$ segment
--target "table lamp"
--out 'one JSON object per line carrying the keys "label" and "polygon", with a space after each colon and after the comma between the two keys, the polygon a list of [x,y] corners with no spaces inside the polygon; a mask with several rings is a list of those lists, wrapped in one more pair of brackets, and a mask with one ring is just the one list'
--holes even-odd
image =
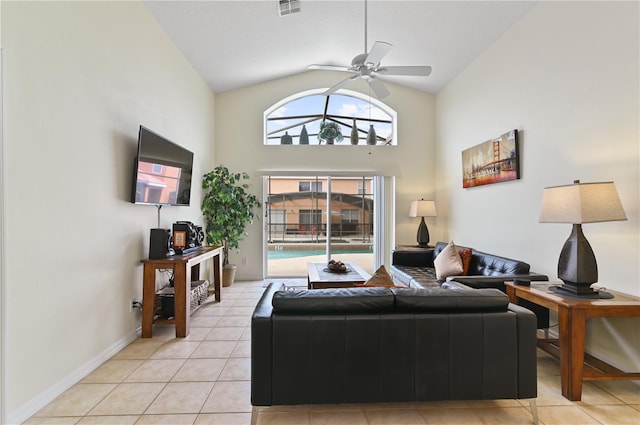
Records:
{"label": "table lamp", "polygon": [[545,188],[543,192],[542,206],[538,222],[549,223],[573,223],[573,228],[561,251],[558,264],[558,277],[565,283],[556,288],[561,291],[572,295],[588,297],[599,297],[599,292],[592,289],[590,285],[598,281],[597,263],[592,249],[582,230],[582,223],[590,223],[627,220],[625,213],[613,182],[581,183],[576,179],[573,184]]}
{"label": "table lamp", "polygon": [[434,201],[421,199],[421,200],[412,201],[409,214],[410,217],[422,217],[417,232],[417,241],[419,247],[427,247],[429,242],[429,233],[425,222],[424,217],[432,217],[437,216],[435,203]]}

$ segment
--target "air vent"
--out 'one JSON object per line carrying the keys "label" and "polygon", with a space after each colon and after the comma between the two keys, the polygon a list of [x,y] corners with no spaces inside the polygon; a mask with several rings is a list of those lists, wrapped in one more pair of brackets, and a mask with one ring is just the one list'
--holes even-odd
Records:
{"label": "air vent", "polygon": [[300,0],[278,0],[278,7],[280,16],[284,16],[300,12],[301,8],[300,7]]}

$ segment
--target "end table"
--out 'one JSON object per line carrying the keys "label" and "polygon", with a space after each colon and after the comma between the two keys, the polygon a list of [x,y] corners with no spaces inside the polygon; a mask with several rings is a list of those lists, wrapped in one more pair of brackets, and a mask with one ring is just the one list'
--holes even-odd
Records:
{"label": "end table", "polygon": [[558,313],[559,336],[558,340],[538,339],[538,346],[553,355],[560,358],[562,395],[566,398],[573,401],[581,401],[582,387],[583,381],[598,380],[614,380],[618,379],[635,380],[640,380],[640,373],[625,372],[595,357],[585,353],[586,320],[590,318],[615,317],[640,317],[640,297],[625,294],[613,291],[607,291],[615,296],[611,299],[580,299],[575,297],[563,296],[550,291],[549,287],[553,285],[561,285],[563,282],[532,282],[530,287],[517,285],[512,282],[505,282],[506,291],[512,303],[517,304],[520,299],[527,300],[535,304],[545,307]]}

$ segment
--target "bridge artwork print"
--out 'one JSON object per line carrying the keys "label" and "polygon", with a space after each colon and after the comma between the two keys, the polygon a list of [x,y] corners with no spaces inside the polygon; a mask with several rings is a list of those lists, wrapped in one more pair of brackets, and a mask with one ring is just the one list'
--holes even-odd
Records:
{"label": "bridge artwork print", "polygon": [[462,151],[463,188],[483,185],[519,179],[520,177],[518,138],[518,130],[513,130],[498,137]]}

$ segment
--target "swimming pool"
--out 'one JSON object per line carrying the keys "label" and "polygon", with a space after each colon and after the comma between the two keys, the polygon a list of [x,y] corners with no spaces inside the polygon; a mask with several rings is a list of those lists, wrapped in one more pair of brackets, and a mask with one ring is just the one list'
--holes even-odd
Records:
{"label": "swimming pool", "polygon": [[[268,260],[281,259],[296,258],[301,257],[323,255],[326,253],[325,249],[303,249],[299,250],[293,249],[285,249],[281,250],[268,250]],[[350,250],[335,250],[332,252],[336,254],[357,253],[372,253],[372,251],[365,249],[354,249]]]}

